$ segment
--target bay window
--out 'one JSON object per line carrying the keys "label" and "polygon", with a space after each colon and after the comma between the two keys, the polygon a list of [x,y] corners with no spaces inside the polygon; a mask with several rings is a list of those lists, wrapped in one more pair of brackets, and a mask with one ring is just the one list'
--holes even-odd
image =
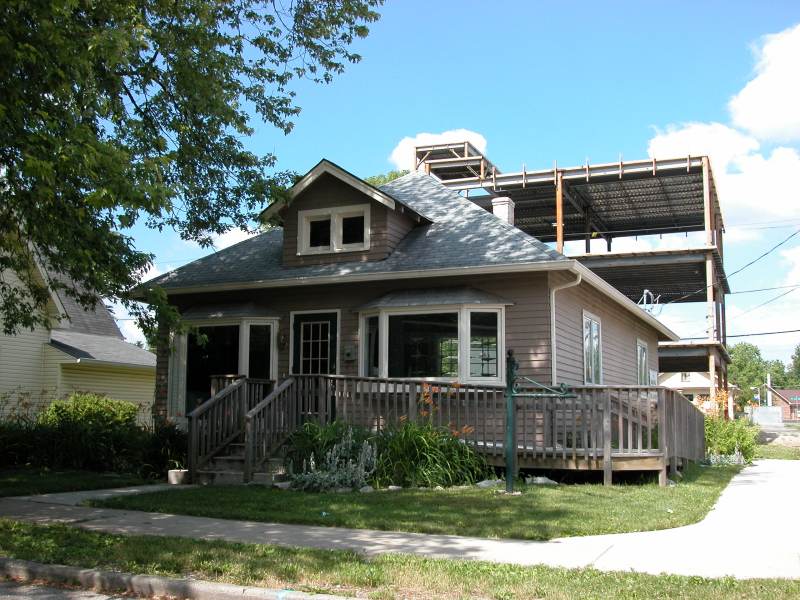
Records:
{"label": "bay window", "polygon": [[365,376],[418,379],[435,379],[497,383],[504,381],[504,343],[503,336],[504,308],[500,306],[491,307],[459,305],[450,307],[400,308],[389,308],[361,315],[361,374]]}

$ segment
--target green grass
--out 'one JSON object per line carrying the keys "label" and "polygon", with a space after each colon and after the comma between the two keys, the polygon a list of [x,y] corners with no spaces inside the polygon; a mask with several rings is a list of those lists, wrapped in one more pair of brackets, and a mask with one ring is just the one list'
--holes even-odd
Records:
{"label": "green grass", "polygon": [[524,487],[521,496],[507,496],[495,490],[466,489],[382,491],[366,494],[318,494],[279,490],[258,486],[218,486],[165,491],[95,502],[96,506],[230,519],[485,537],[545,540],[560,537],[662,529],[698,522],[705,516],[738,468],[731,466],[705,468],[695,467],[688,469],[682,482],[671,488],[661,488],[656,484],[618,485],[607,487],[596,484]]}
{"label": "green grass", "polygon": [[704,600],[764,598],[778,600],[800,597],[800,582],[789,580],[743,580],[601,572],[590,569],[565,569],[545,567],[527,567],[471,561],[429,559],[400,554],[390,554],[367,558],[352,552],[291,548],[166,537],[128,536],[91,532],[62,525],[42,526],[0,519],[0,555],[42,562],[175,577],[190,576],[198,579],[237,584],[384,599],[397,598],[440,598],[545,599],[549,600],[614,598]]}
{"label": "green grass", "polygon": [[0,497],[86,490],[108,488],[153,483],[133,475],[124,475],[71,470],[63,471],[51,471],[46,469],[32,468],[0,470]]}
{"label": "green grass", "polygon": [[791,447],[771,444],[769,445],[758,445],[756,448],[755,459],[773,459],[796,460],[800,460],[800,447]]}

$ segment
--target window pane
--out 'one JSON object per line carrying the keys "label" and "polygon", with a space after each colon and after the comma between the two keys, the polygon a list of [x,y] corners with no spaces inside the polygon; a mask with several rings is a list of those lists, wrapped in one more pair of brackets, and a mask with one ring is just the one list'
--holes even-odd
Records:
{"label": "window pane", "polygon": [[260,379],[270,379],[271,339],[271,330],[270,325],[250,325],[249,352],[249,377]]}
{"label": "window pane", "polygon": [[494,312],[471,312],[470,317],[470,377],[498,377],[498,314]]}
{"label": "window pane", "polygon": [[237,375],[239,366],[239,325],[226,326],[200,327],[196,333],[189,333],[187,343],[186,392],[186,409],[187,413],[210,398],[211,382],[211,377],[217,375]]}
{"label": "window pane", "polygon": [[585,379],[587,383],[593,383],[593,360],[592,362],[593,355],[591,345],[591,322],[588,318],[584,318],[583,326],[584,344],[584,357]]}
{"label": "window pane", "polygon": [[429,314],[389,316],[389,337],[388,376],[393,377],[458,377],[458,313],[444,313],[442,314]]}
{"label": "window pane", "polygon": [[379,336],[379,318],[376,316],[366,318],[366,371],[366,376],[371,377],[379,377],[379,351],[380,347]]}
{"label": "window pane", "polygon": [[601,350],[600,329],[600,325],[596,321],[592,321],[592,337],[593,367],[593,383],[597,384],[601,383]]}
{"label": "window pane", "polygon": [[331,235],[330,237],[331,222],[330,217],[322,220],[314,220],[309,222],[309,246],[313,248],[324,247],[329,247],[331,244]]}
{"label": "window pane", "polygon": [[346,217],[342,219],[342,244],[346,245],[351,244],[364,244],[364,215],[360,215],[358,216]]}

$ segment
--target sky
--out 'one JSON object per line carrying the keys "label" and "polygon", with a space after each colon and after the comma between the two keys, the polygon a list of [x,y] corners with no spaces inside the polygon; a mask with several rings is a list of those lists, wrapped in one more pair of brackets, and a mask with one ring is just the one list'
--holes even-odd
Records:
{"label": "sky", "polygon": [[[353,47],[364,58],[327,86],[302,81],[295,89],[302,110],[289,136],[257,121],[247,146],[256,153],[276,153],[279,168],[304,173],[324,156],[362,177],[408,167],[414,142],[473,140],[501,170],[539,169],[613,161],[709,154],[726,224],[725,265],[729,274],[800,229],[800,2],[680,1],[667,3],[615,2],[450,1],[388,0],[367,38]],[[800,288],[782,288],[760,292],[731,294],[727,299],[728,335],[800,328]],[[761,260],[728,279],[733,292],[800,284],[800,233]],[[131,231],[139,247],[156,255],[150,278],[214,251],[183,241],[173,232],[157,233],[138,226]],[[656,308],[657,315],[682,337],[705,336],[704,303]],[[788,360],[800,334],[740,338],[759,345],[765,358]],[[693,239],[680,236],[614,239],[613,251],[686,246]],[[124,333],[132,342],[143,338],[120,307],[115,308]],[[247,237],[237,229],[214,240],[218,250]]]}

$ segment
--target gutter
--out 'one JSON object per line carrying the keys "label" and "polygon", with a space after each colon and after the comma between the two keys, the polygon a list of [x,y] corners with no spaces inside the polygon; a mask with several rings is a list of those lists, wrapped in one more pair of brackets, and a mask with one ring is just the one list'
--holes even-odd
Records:
{"label": "gutter", "polygon": [[562,284],[550,287],[550,318],[551,340],[551,386],[556,386],[557,373],[556,342],[555,298],[556,292],[561,290],[579,285],[582,280],[582,273],[571,270],[576,276],[575,279]]}
{"label": "gutter", "polygon": [[75,364],[90,366],[102,366],[123,368],[141,370],[155,370],[156,365],[149,365],[133,363],[111,361],[86,358],[76,358]]}

